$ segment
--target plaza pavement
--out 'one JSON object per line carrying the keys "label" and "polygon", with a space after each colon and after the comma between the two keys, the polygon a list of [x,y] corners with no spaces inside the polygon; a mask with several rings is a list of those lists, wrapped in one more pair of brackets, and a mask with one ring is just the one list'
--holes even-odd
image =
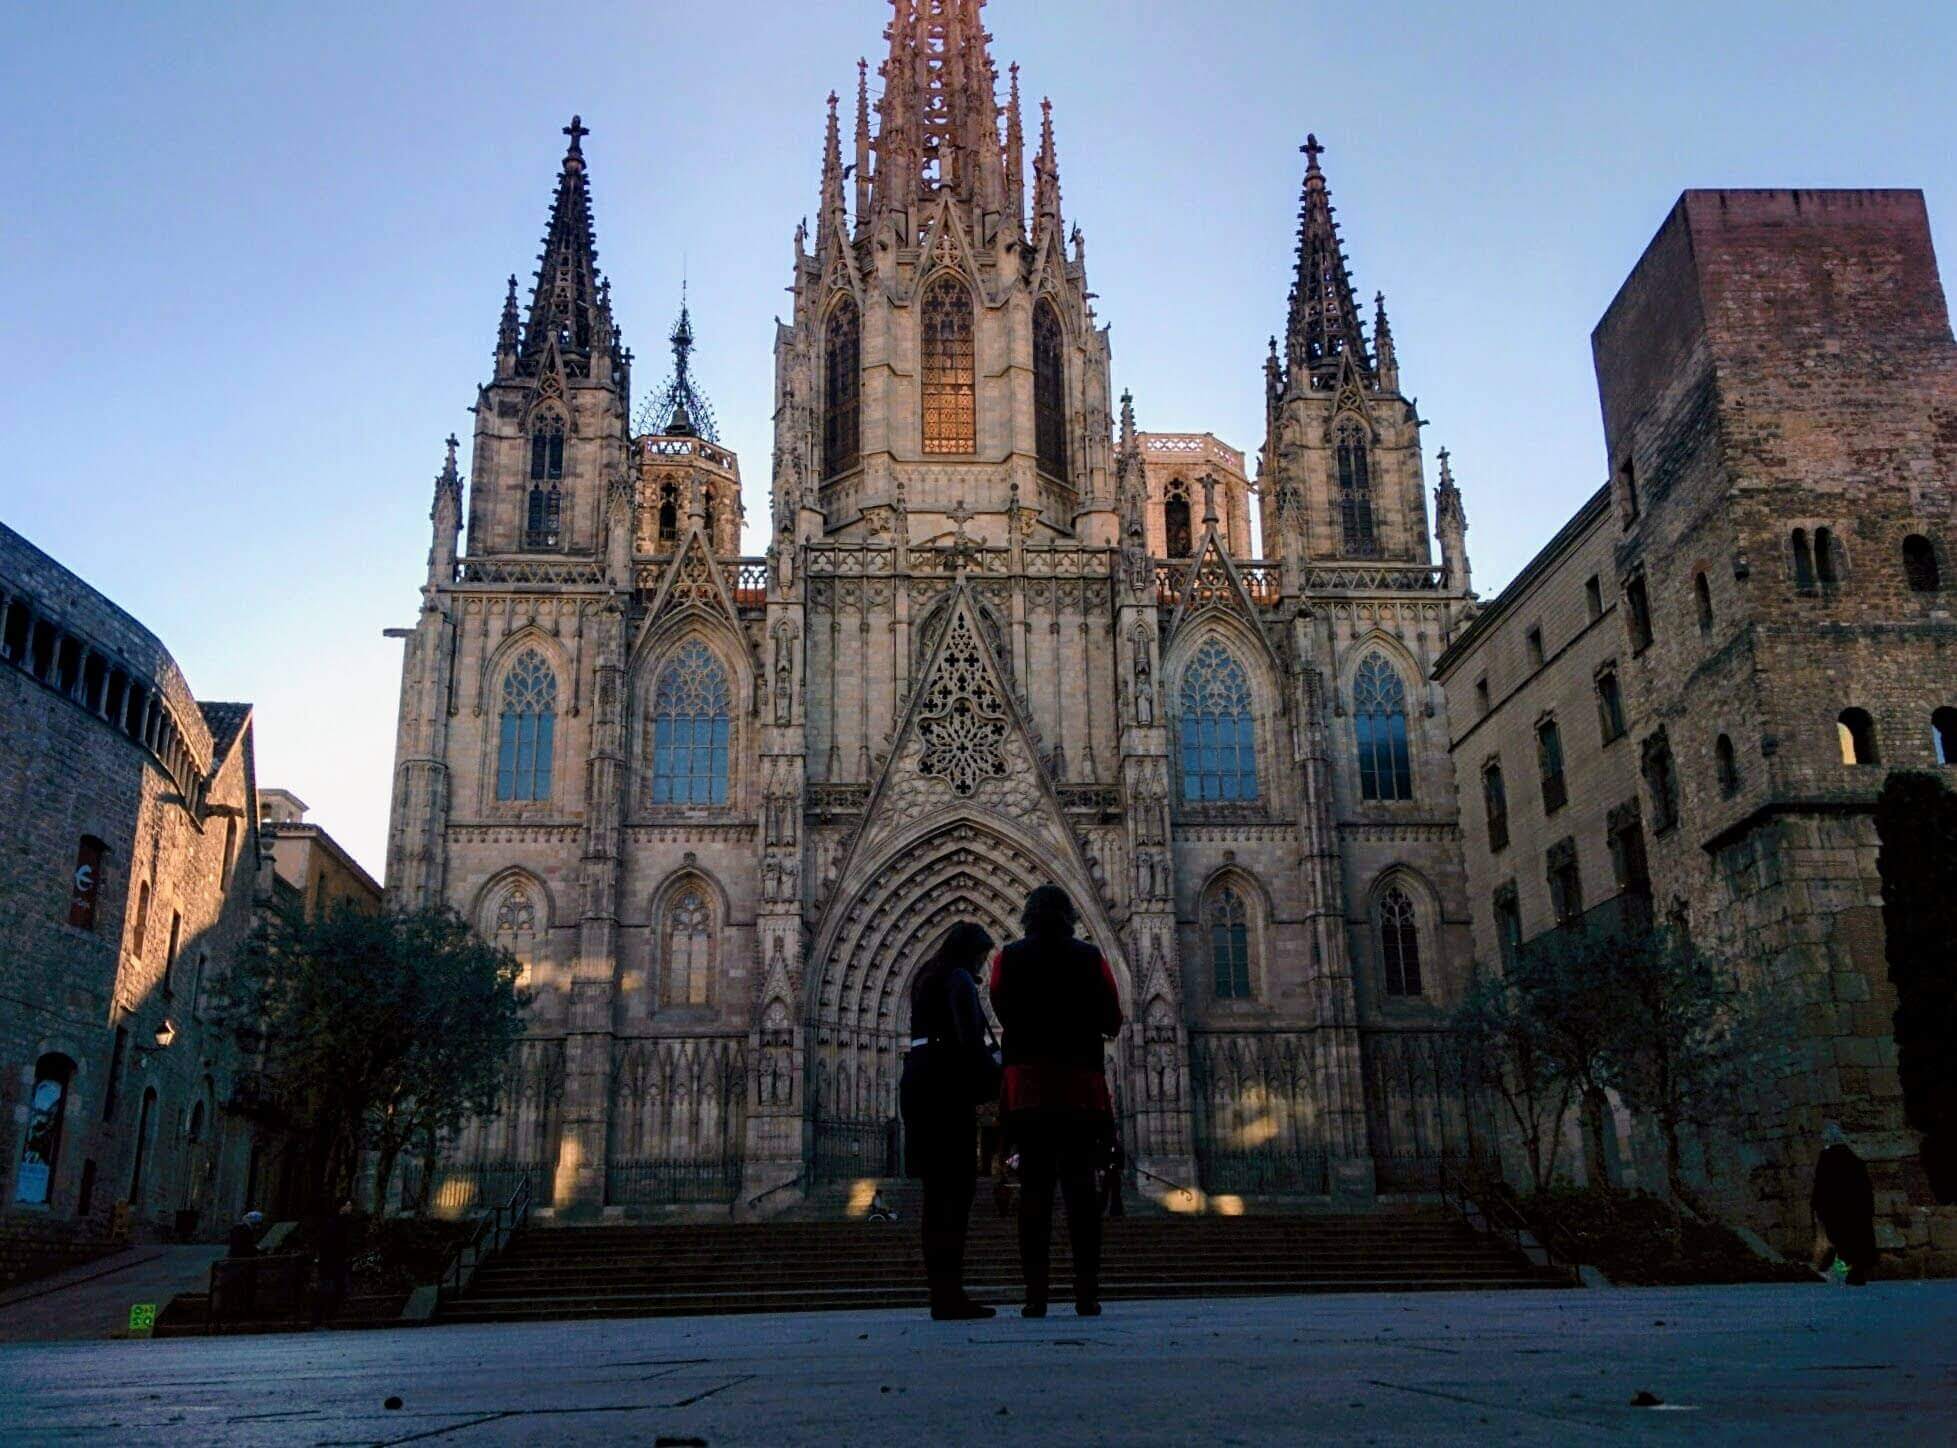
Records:
{"label": "plaza pavement", "polygon": [[[1111,1304],[1101,1319],[1079,1320],[1064,1306],[1042,1323],[1007,1315],[986,1324],[932,1324],[921,1314],[855,1312],[457,1327],[236,1338],[0,1345],[0,1441],[234,1444],[513,1443],[765,1444],[1027,1443],[1772,1442],[1847,1445],[1957,1442],[1957,1282],[1882,1282],[1860,1291],[1819,1285],[1330,1296]],[[1661,1402],[1632,1407],[1640,1391]]]}

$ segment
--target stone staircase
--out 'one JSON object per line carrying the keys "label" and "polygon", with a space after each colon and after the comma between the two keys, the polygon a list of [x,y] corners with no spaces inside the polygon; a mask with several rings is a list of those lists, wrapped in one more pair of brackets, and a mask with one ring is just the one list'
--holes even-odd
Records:
{"label": "stone staircase", "polygon": [[[926,1304],[912,1192],[885,1194],[904,1214],[899,1223],[778,1219],[759,1223],[526,1227],[476,1277],[467,1294],[443,1307],[440,1320],[477,1322],[866,1308],[920,1308]],[[1363,1214],[1266,1213],[1231,1217],[1136,1215],[1106,1222],[1102,1296],[1107,1300],[1332,1292],[1539,1288],[1571,1285],[1567,1274],[1534,1266],[1504,1243],[1471,1230],[1459,1217],[1438,1207],[1383,1209]],[[982,1300],[1004,1305],[1021,1299],[1014,1223],[997,1216],[984,1190],[975,1208],[967,1258],[967,1287]],[[1069,1296],[1070,1256],[1057,1220],[1052,1273],[1056,1302]]]}

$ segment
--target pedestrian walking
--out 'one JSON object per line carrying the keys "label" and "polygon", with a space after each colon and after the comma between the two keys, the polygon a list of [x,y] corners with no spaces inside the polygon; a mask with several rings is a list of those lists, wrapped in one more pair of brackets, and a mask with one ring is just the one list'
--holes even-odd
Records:
{"label": "pedestrian walking", "polygon": [[1053,1200],[1056,1183],[1064,1200],[1073,1259],[1075,1310],[1082,1316],[1098,1315],[1101,1227],[1095,1172],[1114,1120],[1104,1066],[1104,1043],[1118,1032],[1122,1019],[1117,988],[1108,964],[1095,947],[1074,937],[1077,917],[1072,900],[1057,886],[1043,885],[1029,894],[1022,915],[1023,938],[1001,949],[994,966],[990,994],[1004,1034],[1005,1083],[1002,1099],[1009,1137],[1020,1158],[1019,1240],[1026,1295],[1023,1316],[1044,1317],[1048,1303]]}
{"label": "pedestrian walking", "polygon": [[1838,1255],[1848,1266],[1846,1281],[1851,1286],[1865,1285],[1874,1268],[1877,1252],[1874,1234],[1874,1204],[1872,1186],[1866,1166],[1850,1145],[1840,1126],[1832,1121],[1824,1124],[1824,1144],[1815,1169],[1811,1206],[1824,1240],[1817,1244],[1816,1271],[1827,1272]]}
{"label": "pedestrian walking", "polygon": [[996,1310],[970,1299],[963,1287],[963,1263],[970,1212],[976,1190],[979,1103],[998,1094],[999,1067],[990,1045],[976,977],[993,945],[991,934],[973,922],[954,924],[935,954],[919,968],[911,989],[911,1038],[899,1087],[906,1137],[906,1167],[910,1176],[922,1181],[920,1240],[934,1320],[963,1320],[993,1317]]}

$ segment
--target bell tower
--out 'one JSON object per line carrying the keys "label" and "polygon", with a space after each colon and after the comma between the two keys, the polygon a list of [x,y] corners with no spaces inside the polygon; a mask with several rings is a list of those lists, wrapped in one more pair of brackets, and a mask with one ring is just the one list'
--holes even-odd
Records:
{"label": "bell tower", "polygon": [[1043,101],[1029,215],[1018,67],[1012,67],[1003,109],[980,0],[893,0],[879,98],[871,101],[868,62],[859,62],[852,165],[844,166],[837,95],[830,97],[817,212],[795,235],[792,318],[778,325],[774,523],[777,537],[923,542],[960,533],[985,542],[1065,538],[1114,543],[1116,516],[1109,471],[1108,341],[1090,306],[1082,234],[1064,221],[1051,107]]}
{"label": "bell tower", "polygon": [[1428,566],[1431,551],[1424,497],[1417,412],[1403,394],[1383,294],[1377,297],[1371,346],[1364,332],[1320,159],[1324,149],[1313,134],[1301,148],[1308,159],[1299,213],[1296,267],[1282,349],[1274,337],[1266,364],[1267,416],[1263,481],[1273,502],[1271,545],[1297,571],[1307,564],[1381,562]]}

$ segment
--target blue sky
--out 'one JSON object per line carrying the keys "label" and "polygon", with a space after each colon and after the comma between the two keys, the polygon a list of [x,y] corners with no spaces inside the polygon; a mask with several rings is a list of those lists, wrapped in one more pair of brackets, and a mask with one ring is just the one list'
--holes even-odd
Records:
{"label": "blue sky", "polygon": [[[382,865],[401,647],[380,630],[412,622],[425,566],[430,480],[487,370],[505,275],[532,270],[569,114],[586,119],[600,253],[643,390],[660,382],[683,263],[690,275],[700,375],[745,466],[751,530],[765,526],[772,317],[784,307],[792,230],[815,203],[824,96],[853,91],[857,55],[878,59],[883,0],[666,4],[11,5],[0,19],[0,247],[9,323],[0,357],[0,516],[154,628],[202,696],[258,703],[260,783],[291,788],[377,875]],[[1957,6],[1936,3],[1346,4],[1197,0],[993,0],[987,12],[1000,65],[1019,59],[1028,99],[1053,97],[1066,210],[1087,234],[1090,277],[1112,337],[1116,388],[1133,388],[1144,428],[1212,430],[1249,451],[1260,441],[1263,339],[1282,327],[1304,133],[1317,131],[1360,294],[1387,290],[1403,375],[1464,488],[1477,586],[1500,587],[1605,475],[1588,332],[1681,189],[1690,186],[1910,186],[1925,189],[1943,257],[1957,256],[1957,104],[1951,99]]]}

